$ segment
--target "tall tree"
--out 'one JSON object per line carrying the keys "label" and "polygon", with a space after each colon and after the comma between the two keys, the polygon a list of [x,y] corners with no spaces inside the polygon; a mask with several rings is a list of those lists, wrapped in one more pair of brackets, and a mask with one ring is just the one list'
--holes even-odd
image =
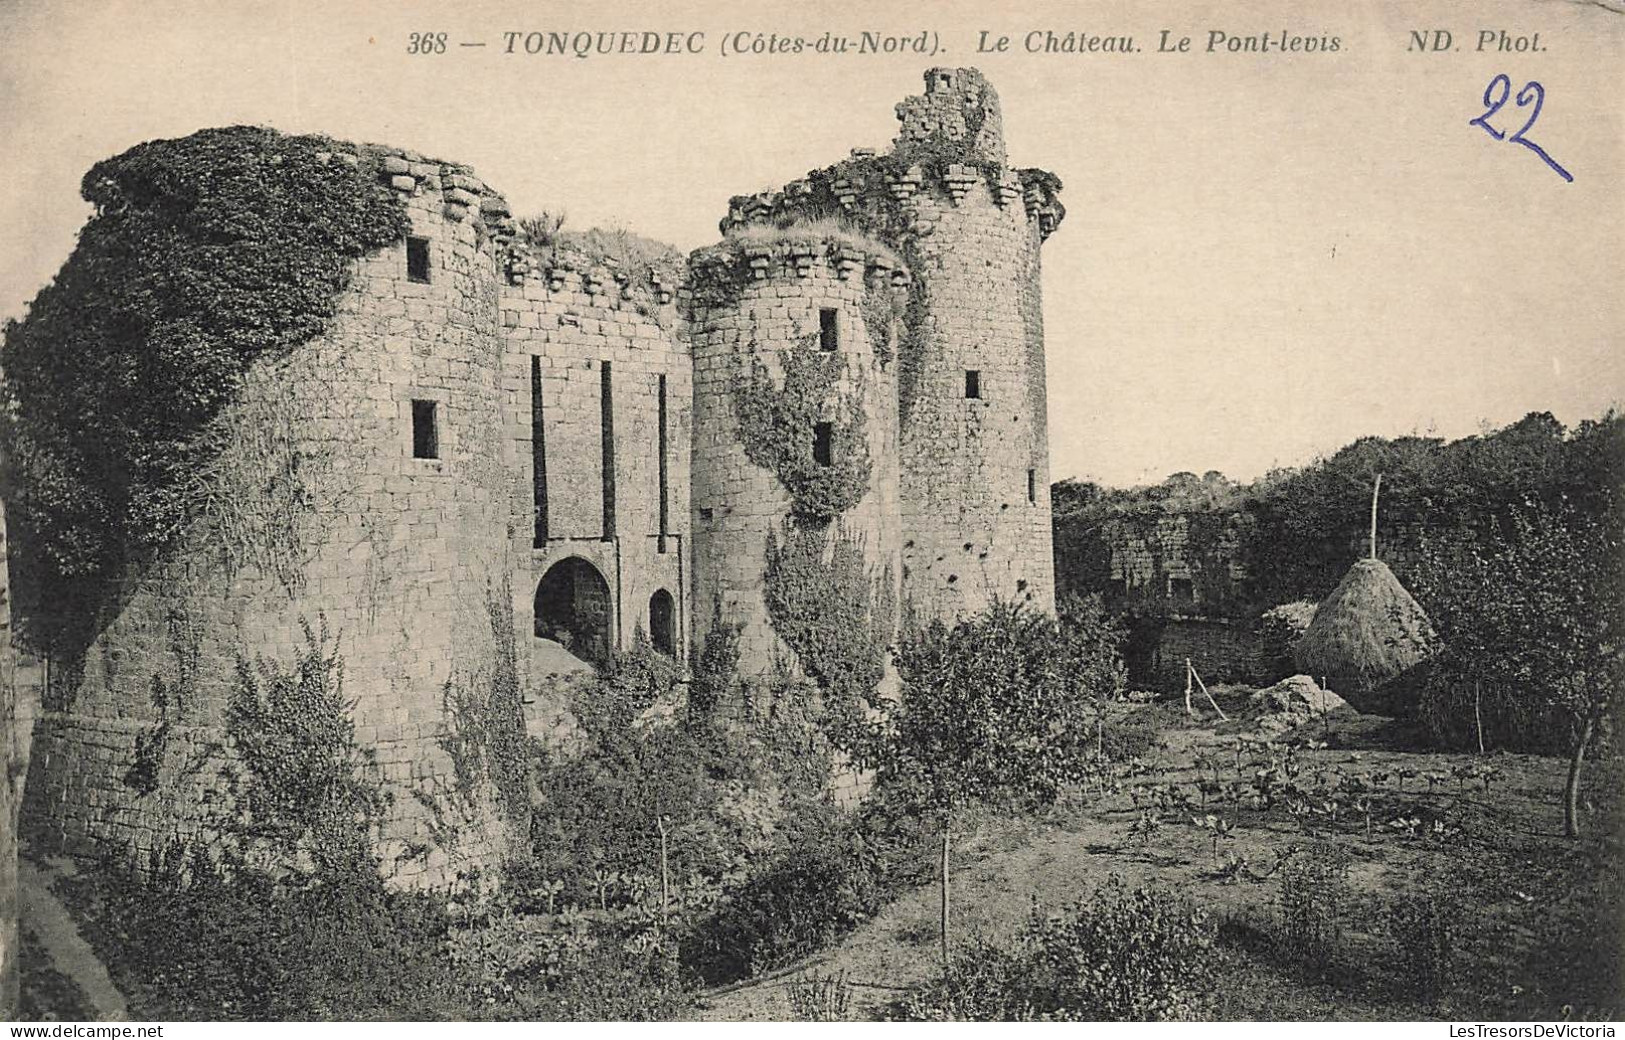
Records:
{"label": "tall tree", "polygon": [[1619,716],[1621,687],[1625,682],[1625,530],[1619,502],[1599,515],[1560,501],[1555,507],[1532,497],[1485,538],[1471,543],[1427,547],[1418,576],[1418,593],[1436,624],[1446,649],[1428,682],[1446,684],[1489,682],[1522,691],[1547,718],[1566,721],[1569,731],[1557,744],[1567,746],[1571,760],[1564,798],[1564,828],[1569,837],[1580,834],[1579,793],[1584,760],[1597,734]]}
{"label": "tall tree", "polygon": [[1120,694],[1124,679],[1118,648],[1120,637],[1095,600],[1078,603],[1064,628],[1055,619],[1005,603],[995,603],[982,615],[948,626],[939,620],[903,642],[895,656],[903,690],[892,706],[881,764],[881,781],[911,795],[923,813],[934,816],[940,828],[940,939],[943,958],[949,957],[951,926],[950,862],[955,811],[972,802],[1005,799],[1030,806],[1052,804],[1066,785],[1083,779],[1092,760],[1099,699]]}

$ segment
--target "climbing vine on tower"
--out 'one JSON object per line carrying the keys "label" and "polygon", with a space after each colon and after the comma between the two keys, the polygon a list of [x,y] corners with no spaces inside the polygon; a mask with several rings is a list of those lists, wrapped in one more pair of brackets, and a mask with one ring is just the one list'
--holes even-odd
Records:
{"label": "climbing vine on tower", "polygon": [[[842,353],[819,351],[816,337],[804,337],[779,355],[783,372],[782,384],[775,382],[767,367],[757,362],[735,386],[734,403],[740,441],[751,461],[774,473],[792,498],[792,514],[805,521],[827,521],[854,507],[868,491],[872,467],[866,436],[867,417],[863,402],[865,383],[859,368],[844,393],[841,380],[848,367]],[[822,430],[828,444],[818,444]]]}
{"label": "climbing vine on tower", "polygon": [[247,369],[257,360],[283,355],[327,330],[354,260],[402,238],[409,227],[403,204],[380,179],[374,160],[348,146],[315,136],[284,136],[271,129],[237,126],[142,144],[91,168],[80,191],[96,207],[67,263],[31,303],[26,319],[7,323],[0,357],[6,376],[0,403],[3,488],[20,540],[29,546],[15,579],[19,612],[36,645],[71,651],[76,640],[62,629],[90,623],[113,581],[172,542],[198,510],[198,479],[214,445],[202,432],[234,395]]}

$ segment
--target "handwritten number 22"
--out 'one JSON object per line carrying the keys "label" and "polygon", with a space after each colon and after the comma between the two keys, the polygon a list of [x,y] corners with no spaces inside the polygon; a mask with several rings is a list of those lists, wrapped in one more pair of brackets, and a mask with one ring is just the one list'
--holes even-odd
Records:
{"label": "handwritten number 22", "polygon": [[1548,155],[1540,145],[1525,136],[1538,118],[1544,102],[1545,92],[1543,86],[1534,80],[1526,83],[1516,96],[1516,106],[1521,108],[1533,103],[1534,108],[1525,124],[1509,137],[1487,121],[1499,112],[1511,95],[1510,78],[1504,74],[1498,74],[1488,84],[1483,95],[1484,112],[1468,122],[1478,126],[1496,140],[1509,140],[1530,150],[1566,181],[1573,182],[1573,175]]}

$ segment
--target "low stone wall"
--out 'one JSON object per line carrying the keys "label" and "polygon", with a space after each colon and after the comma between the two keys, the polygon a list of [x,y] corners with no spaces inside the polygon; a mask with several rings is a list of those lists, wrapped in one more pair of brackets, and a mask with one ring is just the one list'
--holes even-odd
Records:
{"label": "low stone wall", "polygon": [[1202,679],[1210,685],[1217,682],[1258,682],[1266,680],[1261,643],[1255,625],[1221,618],[1176,617],[1166,620],[1155,653],[1154,671],[1158,684],[1168,689],[1184,688],[1187,658]]}

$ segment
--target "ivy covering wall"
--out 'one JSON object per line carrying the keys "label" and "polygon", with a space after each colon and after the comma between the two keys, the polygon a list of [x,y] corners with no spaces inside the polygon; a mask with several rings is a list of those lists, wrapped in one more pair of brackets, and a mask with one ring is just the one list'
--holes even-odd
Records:
{"label": "ivy covering wall", "polygon": [[[843,392],[842,375],[849,370],[843,354],[818,350],[817,337],[804,337],[779,355],[783,372],[783,383],[776,383],[766,367],[756,362],[734,390],[734,407],[738,422],[738,437],[751,461],[775,474],[791,497],[794,516],[808,521],[828,521],[856,505],[868,490],[872,468],[866,436],[867,417],[863,402],[865,380],[861,368],[854,366],[850,388]],[[814,456],[814,428],[821,423],[829,424],[831,441],[829,464],[821,464]]]}
{"label": "ivy covering wall", "polygon": [[825,700],[825,718],[830,738],[836,746],[861,759],[865,748],[866,708],[883,675],[884,663],[896,624],[896,600],[889,567],[876,574],[867,563],[862,542],[840,524],[806,525],[788,519],[779,534],[769,536],[763,586],[765,604],[776,633],[796,654],[804,671],[817,682]]}
{"label": "ivy covering wall", "polygon": [[91,168],[80,191],[96,207],[67,263],[33,301],[24,320],[6,323],[0,361],[5,373],[0,441],[4,462],[0,490],[10,504],[17,542],[16,601],[25,634],[36,647],[59,655],[77,649],[112,583],[171,544],[199,507],[199,479],[214,445],[200,434],[233,396],[250,364],[288,352],[324,333],[354,260],[400,239],[409,227],[403,206],[366,155],[328,139],[239,126],[142,144]]}

